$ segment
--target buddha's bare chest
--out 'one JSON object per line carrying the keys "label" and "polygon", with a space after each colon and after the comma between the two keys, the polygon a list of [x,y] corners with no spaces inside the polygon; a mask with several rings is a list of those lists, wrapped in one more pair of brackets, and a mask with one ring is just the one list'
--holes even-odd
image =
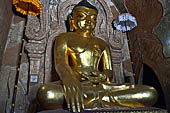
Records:
{"label": "buddha's bare chest", "polygon": [[96,40],[72,40],[72,42],[69,42],[67,46],[68,46],[73,54],[81,55],[82,54],[88,54],[90,56],[100,56],[104,50],[104,44],[101,43]]}
{"label": "buddha's bare chest", "polygon": [[99,40],[75,40],[73,41],[68,43],[68,47],[70,51],[69,54],[74,57],[72,57],[74,61],[76,61],[79,65],[90,66],[96,65],[97,63],[100,59],[100,57],[101,57],[105,47],[103,46],[105,45],[99,42],[97,41]]}

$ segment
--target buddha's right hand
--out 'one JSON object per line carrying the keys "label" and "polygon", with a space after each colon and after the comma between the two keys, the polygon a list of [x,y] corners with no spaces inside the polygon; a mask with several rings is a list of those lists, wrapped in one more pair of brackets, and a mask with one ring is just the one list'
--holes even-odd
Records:
{"label": "buddha's right hand", "polygon": [[84,102],[82,90],[81,86],[80,81],[73,77],[67,77],[69,78],[65,78],[63,81],[64,90],[64,94],[67,104],[68,107],[70,111],[76,112],[80,112],[81,109],[84,109]]}

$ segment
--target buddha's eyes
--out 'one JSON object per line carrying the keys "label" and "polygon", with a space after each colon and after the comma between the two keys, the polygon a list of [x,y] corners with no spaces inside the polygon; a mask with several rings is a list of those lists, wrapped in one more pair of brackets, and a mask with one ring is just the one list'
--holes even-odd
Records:
{"label": "buddha's eyes", "polygon": [[78,13],[77,17],[80,19],[84,19],[86,16],[86,15],[82,13]]}
{"label": "buddha's eyes", "polygon": [[80,14],[76,17],[81,18],[84,16]]}
{"label": "buddha's eyes", "polygon": [[92,21],[96,21],[97,20],[96,16],[93,16],[92,14],[91,19]]}
{"label": "buddha's eyes", "polygon": [[88,19],[87,20],[89,19],[94,22],[96,22],[97,18],[98,17],[94,14],[91,15],[86,13],[80,12],[79,11],[76,15],[76,17],[80,20]]}

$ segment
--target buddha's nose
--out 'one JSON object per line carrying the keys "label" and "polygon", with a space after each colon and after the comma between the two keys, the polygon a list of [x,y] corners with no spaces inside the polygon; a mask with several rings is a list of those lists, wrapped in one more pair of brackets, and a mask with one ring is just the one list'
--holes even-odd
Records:
{"label": "buddha's nose", "polygon": [[91,22],[91,21],[90,17],[87,17],[86,20],[86,24],[90,24]]}

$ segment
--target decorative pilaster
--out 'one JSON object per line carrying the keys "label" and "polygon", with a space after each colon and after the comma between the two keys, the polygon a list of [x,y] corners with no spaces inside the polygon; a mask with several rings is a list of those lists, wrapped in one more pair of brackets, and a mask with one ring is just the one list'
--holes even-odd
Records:
{"label": "decorative pilaster", "polygon": [[[26,44],[25,48],[28,52],[28,56],[30,61],[30,72],[29,70],[30,81],[29,79],[30,83],[38,83],[38,81],[40,77],[39,78],[39,73],[41,65],[41,63],[44,63],[42,62],[41,61],[41,60],[44,54],[45,50],[45,43],[42,39],[42,41],[28,40],[30,41]],[[42,81],[41,82],[42,84]]]}
{"label": "decorative pilaster", "polygon": [[48,22],[49,18],[48,13],[48,8],[49,0],[42,0],[40,1],[43,7],[43,10],[41,14],[40,13],[40,18],[37,17],[32,15],[29,15],[28,14],[26,27],[25,34],[28,40],[26,44],[25,48],[28,53],[27,53],[29,61],[29,76],[28,74],[29,81],[28,85],[29,89],[28,96],[28,101],[32,102],[35,98],[37,89],[43,84],[44,80],[44,75],[45,77],[44,71],[45,57],[46,45],[46,41],[48,38],[48,26],[49,26]]}

